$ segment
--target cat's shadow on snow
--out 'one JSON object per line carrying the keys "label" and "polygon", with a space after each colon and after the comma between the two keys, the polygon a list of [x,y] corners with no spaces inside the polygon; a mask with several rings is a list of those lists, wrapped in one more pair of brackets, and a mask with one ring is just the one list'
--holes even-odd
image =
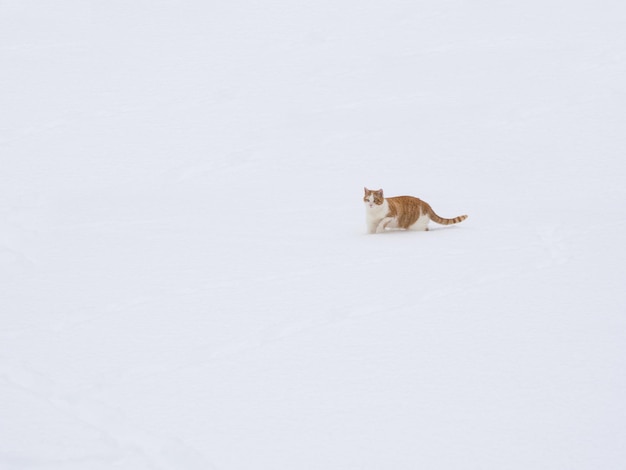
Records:
{"label": "cat's shadow on snow", "polygon": [[457,230],[463,228],[456,226],[434,226],[427,229],[429,230],[419,230],[387,228],[384,232],[380,233],[370,234],[367,235],[374,235],[393,234],[391,233],[397,234],[402,233],[409,234],[407,233],[418,234],[428,234],[429,232],[433,232],[453,230]]}

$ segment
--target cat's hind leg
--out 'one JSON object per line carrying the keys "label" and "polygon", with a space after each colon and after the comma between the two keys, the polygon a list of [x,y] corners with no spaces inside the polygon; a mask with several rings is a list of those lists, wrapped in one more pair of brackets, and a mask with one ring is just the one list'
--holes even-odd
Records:
{"label": "cat's hind leg", "polygon": [[430,218],[426,215],[421,215],[415,223],[409,227],[410,230],[419,231],[427,231],[429,230],[428,225]]}

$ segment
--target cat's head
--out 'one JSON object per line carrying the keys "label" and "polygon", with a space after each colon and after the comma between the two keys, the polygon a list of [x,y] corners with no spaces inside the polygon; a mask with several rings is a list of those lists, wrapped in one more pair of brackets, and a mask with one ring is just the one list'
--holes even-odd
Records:
{"label": "cat's head", "polygon": [[381,189],[375,191],[364,188],[365,193],[363,200],[366,206],[366,207],[373,208],[376,206],[379,206],[383,204],[384,200],[383,190]]}

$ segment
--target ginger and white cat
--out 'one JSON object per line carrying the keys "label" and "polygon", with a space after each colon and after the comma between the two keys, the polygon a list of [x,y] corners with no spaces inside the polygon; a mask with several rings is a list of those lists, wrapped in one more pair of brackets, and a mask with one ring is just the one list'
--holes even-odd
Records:
{"label": "ginger and white cat", "polygon": [[369,233],[382,233],[387,229],[420,230],[424,231],[428,230],[428,222],[432,221],[442,225],[456,224],[464,220],[469,216],[463,215],[450,219],[440,217],[433,210],[429,204],[417,198],[410,196],[402,196],[385,198],[382,189],[375,191],[365,188],[365,194],[363,199],[365,204],[367,229]]}

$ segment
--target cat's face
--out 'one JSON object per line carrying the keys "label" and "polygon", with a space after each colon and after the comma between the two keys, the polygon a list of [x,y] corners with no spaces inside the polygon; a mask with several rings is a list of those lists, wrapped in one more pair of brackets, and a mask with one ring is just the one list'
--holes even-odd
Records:
{"label": "cat's face", "polygon": [[383,190],[381,189],[374,191],[364,188],[365,193],[363,200],[366,206],[366,207],[373,208],[376,206],[382,205],[384,201]]}

